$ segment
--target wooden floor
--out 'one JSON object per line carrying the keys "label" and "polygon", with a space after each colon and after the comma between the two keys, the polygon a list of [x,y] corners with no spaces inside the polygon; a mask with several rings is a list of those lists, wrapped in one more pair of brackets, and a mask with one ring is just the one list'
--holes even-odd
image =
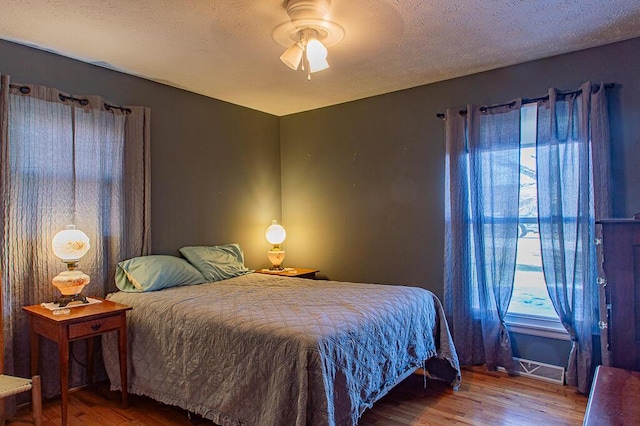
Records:
{"label": "wooden floor", "polygon": [[[440,382],[428,381],[424,390],[422,375],[413,375],[394,388],[371,409],[366,411],[359,422],[359,426],[454,425],[527,425],[546,426],[581,425],[587,403],[587,397],[578,394],[575,388],[550,384],[542,381],[520,377],[510,377],[504,373],[486,371],[485,367],[475,367],[471,369],[464,369],[461,388],[455,392]],[[130,395],[130,406],[127,410],[120,407],[119,393],[109,392],[106,384],[91,390],[84,389],[70,393],[69,410],[69,425],[90,425],[103,426],[126,425],[212,425],[211,422],[189,415],[183,410],[158,403],[147,398],[134,395]],[[44,426],[61,425],[59,400],[55,399],[43,403]],[[19,410],[17,419],[25,419],[30,415],[29,406]],[[7,424],[18,425],[17,420]]]}

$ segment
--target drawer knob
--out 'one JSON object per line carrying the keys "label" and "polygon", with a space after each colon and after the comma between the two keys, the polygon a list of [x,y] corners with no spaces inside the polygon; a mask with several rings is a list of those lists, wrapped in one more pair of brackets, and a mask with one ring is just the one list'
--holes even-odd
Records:
{"label": "drawer knob", "polygon": [[94,324],[90,327],[93,331],[97,331],[101,328],[102,324],[98,323],[99,324]]}

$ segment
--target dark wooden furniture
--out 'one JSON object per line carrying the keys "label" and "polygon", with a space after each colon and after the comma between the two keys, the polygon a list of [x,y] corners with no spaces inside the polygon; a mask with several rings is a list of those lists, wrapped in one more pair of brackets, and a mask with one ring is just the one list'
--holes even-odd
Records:
{"label": "dark wooden furniture", "polygon": [[621,219],[597,221],[602,226],[603,236],[603,246],[604,262],[603,267],[606,277],[606,283],[604,288],[607,310],[606,329],[610,359],[610,366],[631,370],[640,371],[640,220]]}
{"label": "dark wooden furniture", "polygon": [[315,279],[316,273],[320,271],[317,269],[295,268],[285,268],[285,270],[275,270],[265,269],[257,270],[256,272],[267,274],[283,276],[291,277],[308,278]]}
{"label": "dark wooden furniture", "polygon": [[638,404],[638,395],[640,395],[640,372],[621,369],[601,365],[597,367],[588,402],[583,425],[590,426],[636,425],[640,424],[640,404]]}
{"label": "dark wooden furniture", "polygon": [[128,407],[127,376],[127,338],[126,313],[132,307],[101,299],[101,303],[69,308],[69,314],[56,315],[50,310],[39,305],[23,307],[24,311],[29,315],[31,350],[31,367],[32,375],[38,374],[39,364],[39,337],[42,336],[58,343],[60,365],[62,425],[67,425],[67,414],[69,379],[69,345],[71,341],[87,339],[88,347],[87,377],[91,385],[93,378],[93,358],[94,338],[104,333],[114,331],[118,332],[119,360],[122,388],[122,407]]}

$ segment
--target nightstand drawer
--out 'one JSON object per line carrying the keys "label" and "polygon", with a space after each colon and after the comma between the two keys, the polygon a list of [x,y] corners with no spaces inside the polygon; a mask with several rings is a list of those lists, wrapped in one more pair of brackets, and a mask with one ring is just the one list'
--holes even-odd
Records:
{"label": "nightstand drawer", "polygon": [[78,323],[69,325],[69,339],[74,339],[91,336],[92,335],[101,333],[112,330],[120,329],[121,321],[119,314],[118,316],[112,316]]}

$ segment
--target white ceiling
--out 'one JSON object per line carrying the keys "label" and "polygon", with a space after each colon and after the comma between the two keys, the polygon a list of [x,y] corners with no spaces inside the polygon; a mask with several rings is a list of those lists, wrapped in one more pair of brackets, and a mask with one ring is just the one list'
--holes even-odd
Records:
{"label": "white ceiling", "polygon": [[345,28],[344,40],[329,49],[329,69],[312,75],[311,81],[307,81],[305,72],[288,69],[278,58],[285,49],[273,40],[272,33],[277,26],[289,20],[283,0],[0,0],[0,38],[37,47],[108,68],[117,70],[279,116],[331,105],[518,63],[640,36],[640,0],[332,0],[330,19]]}

